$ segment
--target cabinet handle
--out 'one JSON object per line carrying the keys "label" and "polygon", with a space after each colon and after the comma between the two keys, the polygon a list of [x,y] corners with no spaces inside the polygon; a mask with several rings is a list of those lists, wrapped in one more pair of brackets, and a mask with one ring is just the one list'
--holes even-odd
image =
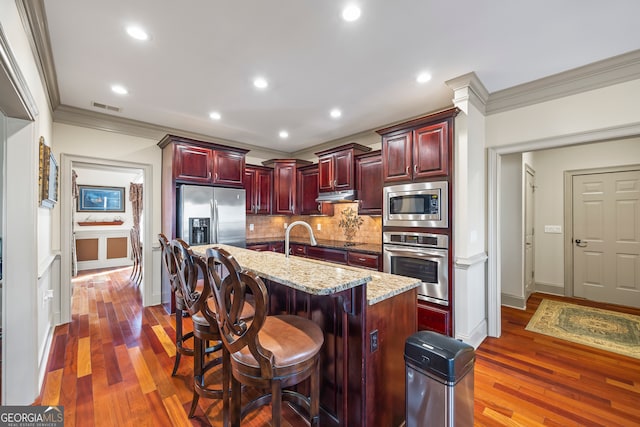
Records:
{"label": "cabinet handle", "polygon": [[217,171],[214,175],[214,181],[217,181],[218,179],[218,175]]}
{"label": "cabinet handle", "polygon": [[211,173],[209,170],[207,178],[209,181],[211,178]]}
{"label": "cabinet handle", "polygon": [[321,207],[321,203],[319,203],[318,206],[318,211],[321,212],[322,211]]}
{"label": "cabinet handle", "polygon": [[406,169],[406,174],[408,175],[410,172],[410,166],[407,166]]}
{"label": "cabinet handle", "polygon": [[417,173],[418,171],[418,166],[416,163],[414,166],[414,172]]}
{"label": "cabinet handle", "polygon": [[358,258],[358,260],[363,262],[367,259],[364,258]]}

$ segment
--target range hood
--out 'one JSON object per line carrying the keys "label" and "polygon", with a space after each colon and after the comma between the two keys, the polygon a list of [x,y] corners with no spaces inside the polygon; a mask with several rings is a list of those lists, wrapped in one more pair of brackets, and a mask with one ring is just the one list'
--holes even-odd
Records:
{"label": "range hood", "polygon": [[356,201],[356,190],[340,190],[342,191],[323,192],[318,195],[316,202],[341,203],[342,202],[352,202]]}

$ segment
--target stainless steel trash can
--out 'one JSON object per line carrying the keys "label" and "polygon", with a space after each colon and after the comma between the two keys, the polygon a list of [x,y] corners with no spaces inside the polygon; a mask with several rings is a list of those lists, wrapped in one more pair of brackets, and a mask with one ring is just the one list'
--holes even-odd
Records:
{"label": "stainless steel trash can", "polygon": [[405,345],[406,397],[406,427],[468,427],[473,426],[474,402],[474,372],[475,352],[473,347],[450,337],[432,331],[421,331],[407,338]]}

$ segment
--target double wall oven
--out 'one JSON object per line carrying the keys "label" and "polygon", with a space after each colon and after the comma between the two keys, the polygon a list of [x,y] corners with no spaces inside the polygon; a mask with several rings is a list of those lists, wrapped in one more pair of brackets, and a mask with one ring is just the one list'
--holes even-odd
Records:
{"label": "double wall oven", "polygon": [[420,300],[444,306],[449,306],[449,274],[448,181],[431,181],[389,186],[384,188],[383,220],[383,254],[384,272],[418,278],[423,282],[418,289],[418,296]]}

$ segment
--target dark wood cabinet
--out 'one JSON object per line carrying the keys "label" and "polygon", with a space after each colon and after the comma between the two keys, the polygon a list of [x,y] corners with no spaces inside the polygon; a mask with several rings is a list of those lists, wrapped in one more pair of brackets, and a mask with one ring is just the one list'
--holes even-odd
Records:
{"label": "dark wood cabinet", "polygon": [[453,141],[453,120],[460,110],[456,108],[451,109],[377,131],[382,137],[383,181],[387,183],[428,179],[432,177],[448,176],[451,159],[451,149]]}
{"label": "dark wood cabinet", "polygon": [[236,152],[215,150],[213,153],[213,175],[212,184],[224,186],[243,187],[243,178],[245,166],[245,154]]}
{"label": "dark wood cabinet", "polygon": [[270,243],[248,244],[246,247],[246,249],[257,251],[268,251],[275,252],[284,253],[284,242],[272,242]]}
{"label": "dark wood cabinet", "polygon": [[341,264],[347,264],[347,251],[339,249],[327,248],[315,246],[306,246],[306,257]]}
{"label": "dark wood cabinet", "polygon": [[431,305],[422,301],[418,301],[417,310],[418,330],[431,330],[442,334],[451,336],[452,332],[451,327],[451,314],[448,309],[438,307],[434,305]]}
{"label": "dark wood cabinet", "polygon": [[273,169],[260,166],[251,165],[247,165],[245,169],[244,178],[244,187],[246,191],[246,210],[247,214],[271,214],[272,208]]}
{"label": "dark wood cabinet", "polygon": [[382,271],[382,264],[380,255],[358,252],[348,251],[348,265],[380,271]]}
{"label": "dark wood cabinet", "polygon": [[213,175],[213,166],[212,157],[213,153],[211,149],[188,145],[180,144],[176,144],[175,149],[174,172],[176,180],[187,181],[206,184],[210,183]]}
{"label": "dark wood cabinet", "polygon": [[173,165],[175,180],[184,182],[217,185],[233,187],[242,187],[243,183],[243,174],[245,163],[245,152],[241,152],[218,150],[204,147],[180,143],[175,145],[174,165]]}
{"label": "dark wood cabinet", "polygon": [[325,192],[355,189],[354,162],[355,156],[365,153],[372,149],[355,143],[345,145],[316,153],[319,158],[318,164],[319,170],[319,192]]}
{"label": "dark wood cabinet", "polygon": [[311,162],[295,159],[273,159],[263,162],[263,165],[273,167],[274,171],[273,204],[272,212],[275,214],[291,215],[298,214],[297,195],[297,168],[304,166],[309,166]]}
{"label": "dark wood cabinet", "polygon": [[298,168],[297,189],[298,212],[302,215],[333,215],[333,205],[328,203],[321,203],[316,201],[319,193],[319,172],[318,165],[312,165]]}
{"label": "dark wood cabinet", "polygon": [[377,151],[363,155],[357,157],[355,162],[356,174],[356,183],[357,197],[359,201],[358,210],[358,214],[363,215],[382,215],[383,191],[382,162],[381,151]]}

